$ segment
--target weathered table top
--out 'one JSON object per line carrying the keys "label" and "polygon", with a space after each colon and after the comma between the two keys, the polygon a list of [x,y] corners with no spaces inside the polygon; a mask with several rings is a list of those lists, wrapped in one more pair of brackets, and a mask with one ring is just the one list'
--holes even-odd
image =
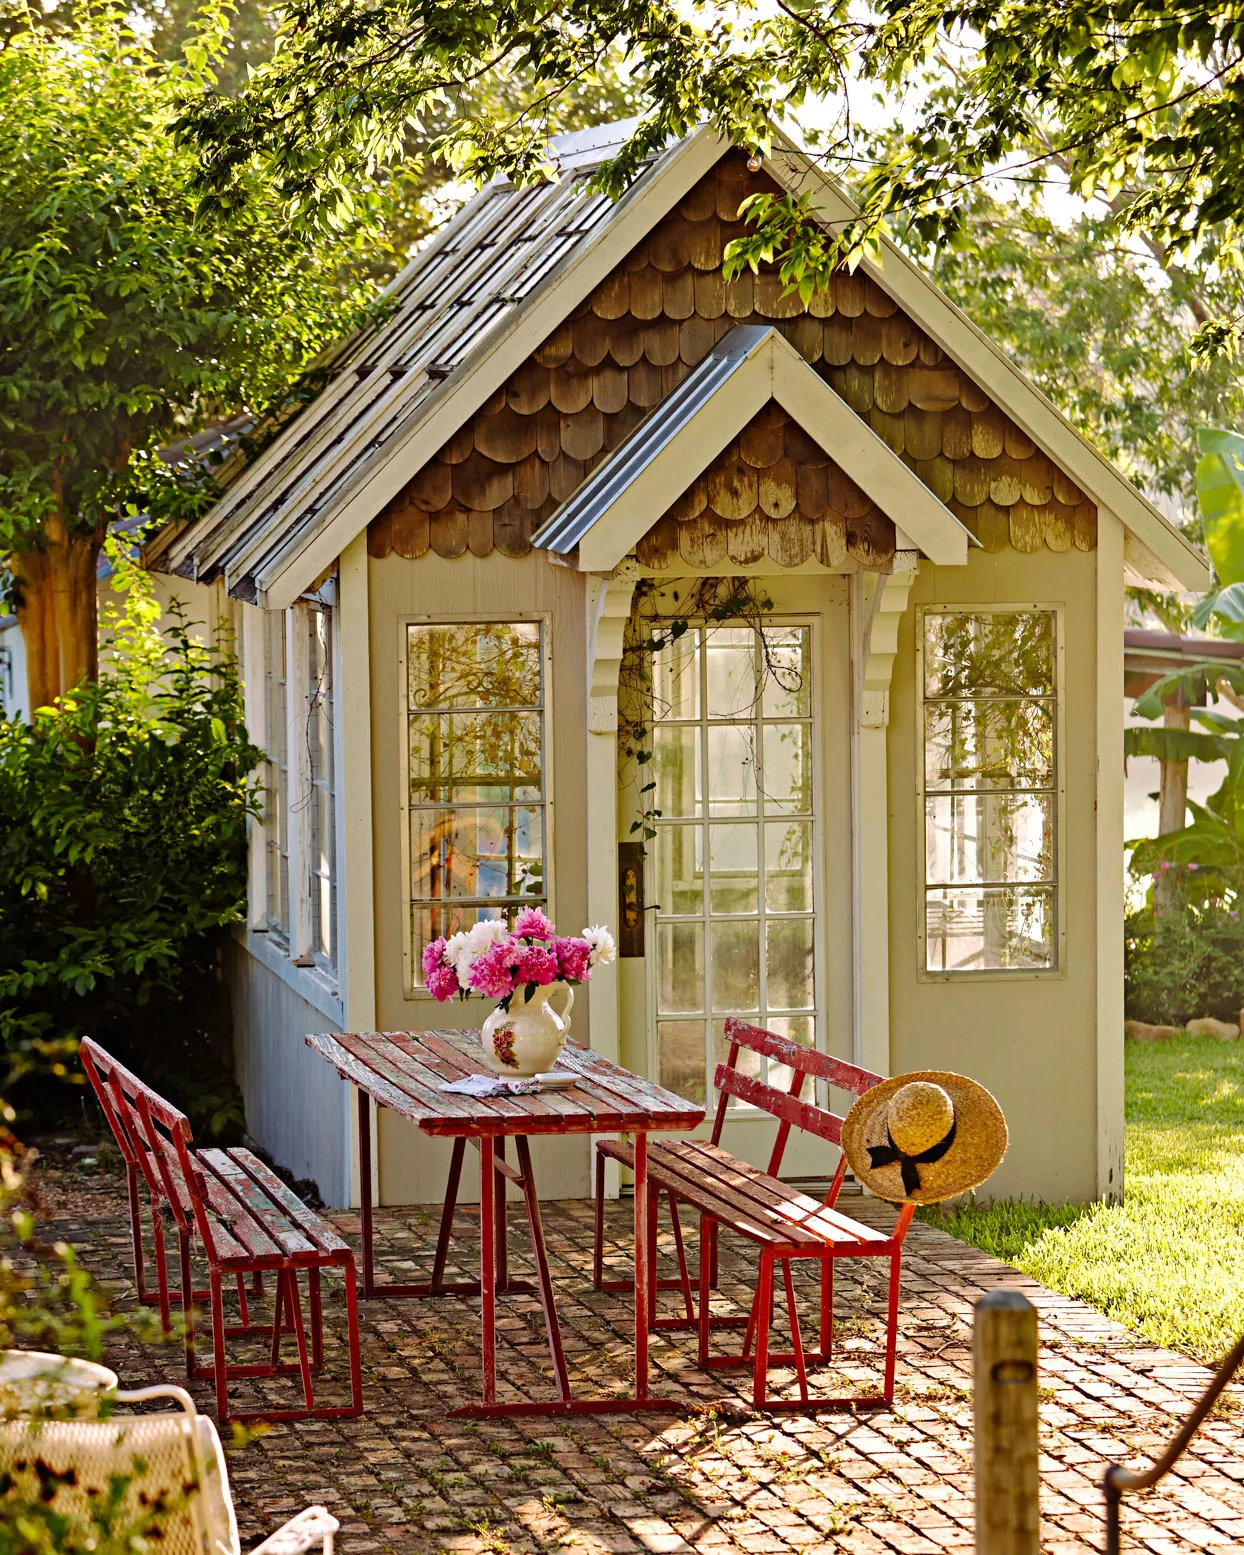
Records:
{"label": "weathered table top", "polygon": [[434,1136],[524,1135],[693,1130],[705,1119],[705,1109],[673,1094],[574,1042],[567,1042],[556,1065],[581,1077],[568,1090],[525,1096],[478,1098],[441,1091],[441,1083],[471,1074],[490,1074],[475,1032],[447,1031],[308,1034],[304,1040],[346,1078],[376,1101]]}

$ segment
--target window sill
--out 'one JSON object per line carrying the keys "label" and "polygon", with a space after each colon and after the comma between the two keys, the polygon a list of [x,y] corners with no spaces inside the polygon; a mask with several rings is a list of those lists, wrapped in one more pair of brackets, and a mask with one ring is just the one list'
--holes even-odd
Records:
{"label": "window sill", "polygon": [[337,982],[321,968],[294,965],[284,948],[268,934],[235,926],[234,937],[250,955],[276,976],[301,998],[340,1027],[345,1026],[344,1006]]}

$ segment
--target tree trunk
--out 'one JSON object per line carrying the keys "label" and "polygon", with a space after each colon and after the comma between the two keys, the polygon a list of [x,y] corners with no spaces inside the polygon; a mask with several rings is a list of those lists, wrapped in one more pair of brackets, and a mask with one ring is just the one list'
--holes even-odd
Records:
{"label": "tree trunk", "polygon": [[[1182,829],[1186,823],[1188,784],[1188,761],[1160,761],[1159,812],[1159,836]],[[1169,729],[1190,729],[1190,709],[1180,695],[1164,701],[1164,726]],[[1165,870],[1155,885],[1154,900],[1155,916],[1164,916],[1174,904],[1175,889],[1169,873]]]}
{"label": "tree trunk", "polygon": [[102,538],[97,534],[72,536],[59,512],[45,521],[43,549],[13,554],[9,560],[18,586],[17,613],[26,652],[29,711],[49,705],[84,679],[94,680],[98,674],[98,618],[96,571]]}

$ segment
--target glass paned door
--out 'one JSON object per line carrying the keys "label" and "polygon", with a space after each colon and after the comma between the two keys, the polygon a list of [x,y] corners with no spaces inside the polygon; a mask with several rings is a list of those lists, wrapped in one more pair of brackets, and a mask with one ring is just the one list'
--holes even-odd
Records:
{"label": "glass paned door", "polygon": [[[817,1025],[815,745],[813,730],[813,666],[810,624],[767,623],[763,626],[692,626],[656,654],[653,667],[653,780],[656,836],[651,845],[654,931],[650,937],[650,986],[655,1005],[655,1071],[661,1084],[690,1099],[707,1101],[713,1069],[726,1055],[723,1032],[726,1015],[737,1014],[810,1045]],[[755,1057],[753,1072],[779,1086],[789,1084],[789,1071]]]}

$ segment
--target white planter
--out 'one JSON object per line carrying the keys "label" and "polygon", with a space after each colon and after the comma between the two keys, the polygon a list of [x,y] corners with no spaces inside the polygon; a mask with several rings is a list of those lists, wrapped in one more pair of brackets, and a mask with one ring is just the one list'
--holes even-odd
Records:
{"label": "white planter", "polygon": [[[574,999],[573,987],[562,981],[556,981],[546,986],[537,986],[528,1002],[521,991],[514,993],[509,1010],[497,1009],[484,1021],[481,1034],[485,1063],[497,1073],[512,1078],[527,1077],[550,1070],[558,1058],[570,1029],[570,1013]],[[564,994],[564,1004],[560,1011],[553,1006]]]}

